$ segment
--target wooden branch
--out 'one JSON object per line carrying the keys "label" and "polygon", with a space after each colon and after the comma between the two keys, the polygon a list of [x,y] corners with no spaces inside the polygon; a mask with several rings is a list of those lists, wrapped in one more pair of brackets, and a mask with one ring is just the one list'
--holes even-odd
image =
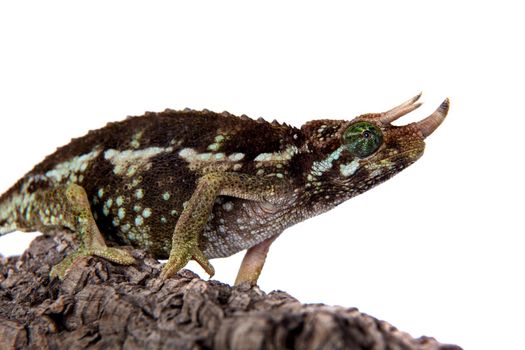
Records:
{"label": "wooden branch", "polygon": [[302,304],[285,292],[277,291],[266,294],[257,287],[242,286],[234,288],[216,281],[204,281],[188,270],[184,270],[175,277],[166,281],[158,279],[160,264],[140,250],[131,250],[140,263],[127,267],[114,265],[100,258],[86,258],[79,261],[63,282],[49,279],[48,275],[52,266],[60,261],[73,247],[72,234],[59,234],[52,237],[38,237],[21,257],[0,258],[0,349],[20,349],[24,348],[53,349],[247,349],[432,349],[452,350],[461,348],[453,345],[442,345],[432,338],[424,337],[416,339],[385,322],[364,314],[353,308]]}

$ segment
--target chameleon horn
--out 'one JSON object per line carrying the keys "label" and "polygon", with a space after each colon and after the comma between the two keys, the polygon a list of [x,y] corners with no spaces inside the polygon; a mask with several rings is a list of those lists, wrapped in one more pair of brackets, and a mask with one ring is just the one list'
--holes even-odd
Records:
{"label": "chameleon horn", "polygon": [[386,124],[390,123],[396,120],[402,116],[416,109],[421,106],[421,103],[416,103],[419,99],[423,93],[419,93],[419,94],[408,100],[396,107],[390,110],[379,115],[378,119],[381,123]]}
{"label": "chameleon horn", "polygon": [[431,115],[424,119],[416,123],[415,123],[417,128],[422,134],[423,138],[427,137],[434,132],[437,128],[444,120],[448,112],[449,108],[449,100],[447,97],[441,104]]}

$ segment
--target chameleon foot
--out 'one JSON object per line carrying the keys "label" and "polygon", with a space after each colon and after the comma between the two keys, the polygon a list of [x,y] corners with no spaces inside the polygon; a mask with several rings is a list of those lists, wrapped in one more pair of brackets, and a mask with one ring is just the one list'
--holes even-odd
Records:
{"label": "chameleon foot", "polygon": [[62,281],[70,269],[78,259],[87,256],[98,256],[115,263],[123,265],[131,265],[136,261],[127,251],[120,249],[109,247],[101,246],[99,247],[93,247],[88,249],[83,247],[79,248],[73,253],[69,255],[63,260],[52,268],[50,275],[51,279],[57,277]]}
{"label": "chameleon foot", "polygon": [[162,271],[160,278],[165,279],[170,278],[186,265],[192,259],[196,261],[211,277],[215,274],[215,270],[206,257],[199,248],[197,244],[176,244],[170,254],[169,258]]}

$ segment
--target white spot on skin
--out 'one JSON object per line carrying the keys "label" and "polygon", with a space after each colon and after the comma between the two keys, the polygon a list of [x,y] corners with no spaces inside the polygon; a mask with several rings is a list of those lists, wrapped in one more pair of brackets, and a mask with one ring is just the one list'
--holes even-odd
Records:
{"label": "white spot on skin", "polygon": [[135,197],[138,199],[142,199],[144,195],[144,190],[142,189],[137,189],[135,192]]}
{"label": "white spot on skin", "polygon": [[298,153],[298,149],[296,146],[292,145],[292,146],[287,147],[284,151],[272,153],[262,153],[257,156],[257,157],[253,160],[257,162],[278,161],[286,161],[291,159],[294,155]]}
{"label": "white spot on skin", "polygon": [[137,170],[138,170],[137,167],[138,166],[132,165],[127,169],[126,174],[126,176],[131,177],[136,174]]}
{"label": "white spot on skin", "polygon": [[211,144],[207,147],[208,150],[215,151],[219,150],[222,142],[224,140],[224,136],[222,135],[217,135],[214,140],[215,140],[215,143]]}
{"label": "white spot on skin", "polygon": [[124,202],[124,200],[123,196],[119,196],[117,197],[115,203],[116,201],[117,206],[122,206]]}
{"label": "white spot on skin", "polygon": [[123,220],[125,216],[126,212],[124,208],[119,208],[118,212],[118,216],[120,220]]}
{"label": "white spot on skin", "polygon": [[140,142],[139,142],[143,134],[143,131],[140,131],[133,135],[132,139],[130,143],[131,147],[136,149],[140,147]]}
{"label": "white spot on skin", "polygon": [[143,217],[141,216],[137,216],[134,221],[136,226],[141,226],[143,223]]}
{"label": "white spot on skin", "polygon": [[189,159],[193,158],[196,154],[197,153],[194,149],[190,148],[184,148],[179,152],[179,156],[183,158],[188,160]]}
{"label": "white spot on skin", "polygon": [[169,192],[164,192],[166,193],[163,193],[162,197],[165,201],[169,200],[171,195],[170,194]]}
{"label": "white spot on skin", "polygon": [[227,202],[222,205],[222,206],[224,210],[229,212],[229,211],[233,210],[234,206],[232,202]]}
{"label": "white spot on skin", "polygon": [[139,205],[134,205],[133,210],[136,212],[140,212],[142,209],[143,208]]}
{"label": "white spot on skin", "polygon": [[46,172],[45,176],[55,181],[59,182],[63,179],[71,176],[78,172],[85,171],[89,165],[89,163],[97,157],[101,152],[99,149],[96,149],[91,152],[78,156],[72,158],[67,161],[58,164],[50,171]]}
{"label": "white spot on skin", "polygon": [[161,216],[160,219],[161,223],[167,223],[167,219],[163,216]]}
{"label": "white spot on skin", "polygon": [[121,227],[121,231],[125,233],[129,231],[130,229],[130,225],[128,224],[123,225]]}
{"label": "white spot on skin", "polygon": [[[229,162],[236,162],[242,160],[245,156],[245,154],[237,152],[232,154],[228,156],[224,153],[212,153],[208,152],[202,153],[197,153],[194,149],[190,148],[185,148],[178,152],[178,155],[190,164],[190,168],[194,166],[198,167],[206,164],[201,163],[216,163],[220,166],[221,164],[227,167],[221,170],[224,171],[231,169],[231,165],[227,164]],[[242,166],[242,164],[233,164],[233,170],[239,170]],[[217,148],[212,147],[214,151]]]}
{"label": "white spot on skin", "polygon": [[98,197],[101,198],[103,197],[104,193],[104,189],[102,188],[100,188],[97,193]]}
{"label": "white spot on skin", "polygon": [[[158,147],[150,147],[142,150],[131,150],[119,151],[114,149],[110,149],[104,152],[104,158],[110,161],[114,166],[113,172],[117,175],[125,174],[132,165],[138,169],[141,168],[147,168],[151,165],[149,161],[152,157],[160,154],[172,152],[173,148],[171,147],[162,148]],[[137,170],[131,171],[131,175],[127,174],[125,175],[132,176]]]}
{"label": "white spot on skin", "polygon": [[142,216],[145,218],[147,218],[151,216],[151,212],[152,213],[150,208],[145,208],[142,213]]}
{"label": "white spot on skin", "polygon": [[212,155],[212,153],[202,153],[198,155],[198,159],[204,161],[209,161],[211,159]]}
{"label": "white spot on skin", "polygon": [[245,156],[245,154],[243,153],[234,153],[228,156],[229,160],[234,161],[234,162],[242,160]]}
{"label": "white spot on skin", "polygon": [[135,187],[139,184],[140,184],[141,181],[140,178],[134,178],[132,181],[132,182],[131,186],[134,187]]}
{"label": "white spot on skin", "polygon": [[370,177],[373,178],[374,178],[378,176],[383,173],[383,169],[379,168],[378,168],[374,170],[370,173]]}
{"label": "white spot on skin", "polygon": [[106,202],[105,204],[107,208],[111,208],[111,207],[113,203],[113,201],[110,197]]}
{"label": "white spot on skin", "polygon": [[262,161],[269,161],[271,158],[272,154],[270,153],[262,153],[258,155],[254,160],[255,161],[261,162]]}
{"label": "white spot on skin", "polygon": [[348,177],[354,174],[359,168],[359,161],[358,159],[354,159],[353,161],[347,164],[341,164],[340,167],[340,172],[342,176],[347,177]]}
{"label": "white spot on skin", "polygon": [[347,147],[343,145],[334,151],[323,160],[321,161],[314,162],[312,166],[311,173],[312,175],[316,176],[320,176],[325,172],[332,168],[333,164],[333,161],[339,159],[339,158],[341,154],[346,148]]}

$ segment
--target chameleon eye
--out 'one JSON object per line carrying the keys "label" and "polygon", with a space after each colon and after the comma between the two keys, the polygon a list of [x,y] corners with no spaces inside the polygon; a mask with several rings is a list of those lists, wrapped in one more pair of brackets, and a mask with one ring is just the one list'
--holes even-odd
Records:
{"label": "chameleon eye", "polygon": [[343,144],[345,144],[350,152],[360,158],[365,158],[376,152],[382,143],[383,139],[380,129],[376,126],[370,123],[363,121],[357,122],[349,126],[343,134]]}

